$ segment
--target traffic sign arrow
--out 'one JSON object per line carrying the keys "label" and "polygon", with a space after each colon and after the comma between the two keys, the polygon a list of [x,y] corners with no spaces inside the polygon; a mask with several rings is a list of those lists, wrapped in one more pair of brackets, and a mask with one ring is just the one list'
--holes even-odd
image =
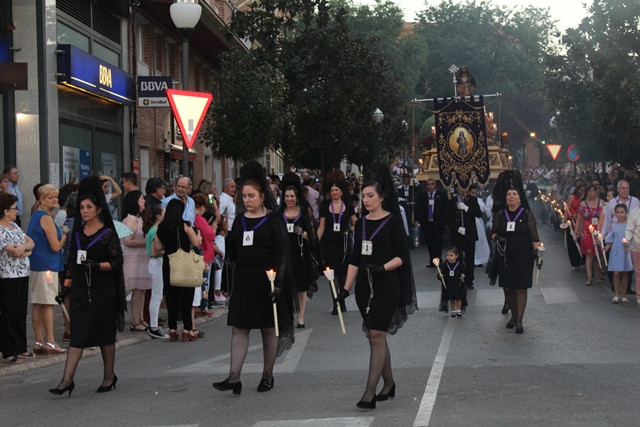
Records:
{"label": "traffic sign arrow", "polygon": [[167,89],[166,94],[180,129],[184,143],[188,149],[192,147],[207,111],[212,100],[212,94],[203,92],[197,92],[171,89]]}

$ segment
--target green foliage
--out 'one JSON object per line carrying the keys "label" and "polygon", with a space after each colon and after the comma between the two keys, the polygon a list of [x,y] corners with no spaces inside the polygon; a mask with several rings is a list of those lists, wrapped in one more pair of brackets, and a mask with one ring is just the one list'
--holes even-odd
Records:
{"label": "green foliage", "polygon": [[557,131],[565,140],[577,143],[586,160],[618,160],[632,166],[640,154],[640,141],[636,135],[640,120],[640,3],[636,0],[594,0],[589,8],[590,15],[582,21],[578,28],[568,30],[562,40],[567,52],[565,56],[552,56],[548,57],[547,88],[549,103],[556,112]]}

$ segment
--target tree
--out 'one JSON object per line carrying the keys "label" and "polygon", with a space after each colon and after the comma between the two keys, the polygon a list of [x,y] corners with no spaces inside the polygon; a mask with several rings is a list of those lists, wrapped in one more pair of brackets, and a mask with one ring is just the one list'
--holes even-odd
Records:
{"label": "tree", "polygon": [[566,56],[551,56],[548,61],[547,86],[549,100],[556,112],[557,131],[566,138],[577,142],[586,160],[605,159],[616,159],[632,167],[640,154],[640,141],[637,135],[637,130],[640,123],[640,3],[634,0],[594,0],[589,8],[590,15],[576,28],[568,30],[562,40],[567,52]]}

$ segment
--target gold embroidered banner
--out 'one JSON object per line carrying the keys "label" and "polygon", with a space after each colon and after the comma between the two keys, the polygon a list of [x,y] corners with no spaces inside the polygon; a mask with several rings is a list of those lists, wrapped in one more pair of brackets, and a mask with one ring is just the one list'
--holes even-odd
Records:
{"label": "gold embroidered banner", "polygon": [[483,98],[479,97],[478,101],[468,98],[447,99],[434,99],[436,134],[439,174],[444,185],[448,187],[457,183],[466,189],[471,182],[474,173],[479,183],[486,183],[490,173],[483,104]]}

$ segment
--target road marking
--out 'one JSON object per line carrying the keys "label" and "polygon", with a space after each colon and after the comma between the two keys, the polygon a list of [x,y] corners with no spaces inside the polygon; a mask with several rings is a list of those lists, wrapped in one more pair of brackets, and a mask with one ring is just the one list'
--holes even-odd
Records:
{"label": "road marking", "polygon": [[[295,335],[296,341],[292,348],[287,351],[285,356],[277,358],[274,368],[274,373],[294,373],[301,358],[313,328],[309,328],[303,332],[297,332]],[[194,374],[199,373],[224,374],[229,373],[230,353],[226,353],[197,363],[170,370],[169,373],[183,373]],[[242,373],[263,373],[263,362],[257,363],[245,363],[242,369]],[[249,357],[250,353],[259,352],[259,360],[262,360],[262,344],[249,346],[247,357]]]}
{"label": "road marking", "polygon": [[374,419],[374,417],[342,417],[340,418],[329,418],[313,419],[291,420],[261,421],[254,424],[253,427],[291,427],[304,426],[323,427],[346,426],[363,427],[370,426]]}
{"label": "road marking", "polygon": [[449,318],[446,326],[435,358],[432,367],[426,388],[417,414],[414,423],[414,427],[423,426],[428,426],[437,395],[440,381],[448,353],[456,321]]}
{"label": "road marking", "polygon": [[546,304],[557,304],[572,303],[576,303],[580,301],[577,295],[573,289],[568,287],[541,287],[540,290],[544,299]]}

